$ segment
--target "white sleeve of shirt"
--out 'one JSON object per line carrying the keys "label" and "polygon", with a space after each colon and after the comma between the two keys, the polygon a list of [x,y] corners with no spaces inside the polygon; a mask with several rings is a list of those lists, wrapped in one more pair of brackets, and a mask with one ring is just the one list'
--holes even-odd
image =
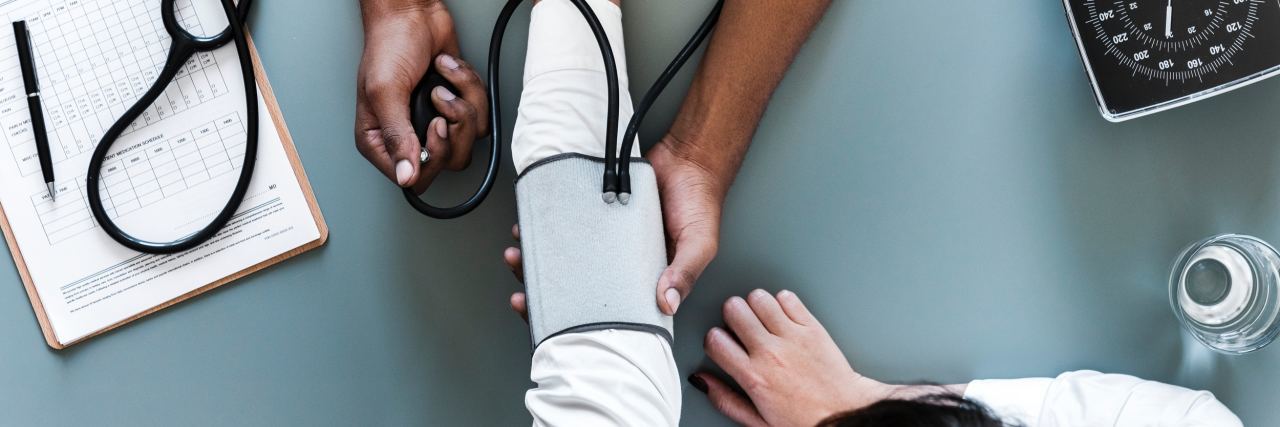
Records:
{"label": "white sleeve of shirt", "polygon": [[[545,341],[534,350],[529,378],[538,385],[526,393],[525,402],[536,426],[623,425],[648,426],[676,426],[681,412],[681,383],[669,342],[655,333],[625,330],[603,330],[557,336]],[[518,173],[536,161],[561,153],[580,153],[600,157],[605,153],[605,124],[608,104],[605,73],[599,47],[580,12],[568,0],[543,0],[532,8],[523,92],[513,134],[512,155]],[[607,32],[616,59],[620,83],[620,134],[633,113],[629,92],[620,8],[605,0],[587,0]],[[639,157],[639,147],[634,148],[633,156]]]}
{"label": "white sleeve of shirt", "polygon": [[678,426],[681,407],[681,384],[670,346],[665,339],[654,333],[625,330],[603,330],[583,333],[566,334],[548,339],[537,348],[532,359],[531,379],[538,385],[526,393],[525,402],[536,426]]}
{"label": "white sleeve of shirt", "polygon": [[980,380],[969,383],[965,393],[966,398],[982,403],[989,407],[1000,417],[1030,427],[1100,426],[1128,427],[1135,426],[1210,426],[1237,427],[1243,425],[1240,419],[1210,393],[1146,380],[1127,375],[1107,374],[1091,371],[1066,372],[1056,378],[1038,378],[1003,380]]}
{"label": "white sleeve of shirt", "polygon": [[[517,174],[538,160],[562,153],[579,153],[599,157],[605,155],[606,125],[608,103],[607,80],[600,48],[583,15],[567,0],[543,0],[534,6],[530,15],[529,38],[523,77],[524,85],[514,130],[511,150]],[[628,87],[629,81],[620,7],[606,0],[587,0],[599,20],[612,46],[619,79],[619,121],[617,138],[621,140],[621,135],[634,112]],[[638,144],[632,151],[632,157],[641,157]]]}

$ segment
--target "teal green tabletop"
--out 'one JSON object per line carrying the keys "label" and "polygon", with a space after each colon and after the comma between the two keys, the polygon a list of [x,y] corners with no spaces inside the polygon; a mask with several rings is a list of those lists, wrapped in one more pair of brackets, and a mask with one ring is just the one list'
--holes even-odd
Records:
{"label": "teal green tabletop", "polygon": [[[724,299],[756,289],[792,289],[808,302],[858,369],[868,376],[894,381],[962,382],[977,378],[1050,376],[1079,368],[1128,374],[1213,392],[1249,425],[1279,425],[1280,347],[1236,357],[1213,354],[1182,333],[1167,300],[1167,274],[1181,247],[1209,235],[1234,231],[1280,242],[1280,80],[1272,80],[1160,114],[1114,125],[1101,118],[1060,1],[897,1],[837,0],[777,92],[726,205],[720,253],[676,318],[676,361],[684,374],[711,365],[702,351],[702,335],[720,322]],[[523,404],[531,355],[527,328],[507,307],[508,294],[520,288],[500,260],[515,219],[510,160],[489,202],[467,218],[445,221],[422,218],[353,147],[355,75],[363,44],[357,1],[259,1],[249,26],[333,236],[326,246],[61,352],[47,348],[14,265],[0,265],[0,425],[523,425],[530,421]],[[649,0],[624,4],[633,94],[642,92],[694,30],[713,0]],[[465,57],[482,69],[489,35],[501,1],[451,1]],[[669,126],[691,77],[685,72],[659,103],[640,135],[649,144]],[[515,112],[524,47],[523,36],[509,36],[503,74],[508,118]],[[472,191],[484,165],[477,161],[470,170],[439,180],[428,196],[440,203]],[[728,425],[695,388],[684,387],[684,425]],[[527,7],[514,20],[509,35],[526,33]]]}

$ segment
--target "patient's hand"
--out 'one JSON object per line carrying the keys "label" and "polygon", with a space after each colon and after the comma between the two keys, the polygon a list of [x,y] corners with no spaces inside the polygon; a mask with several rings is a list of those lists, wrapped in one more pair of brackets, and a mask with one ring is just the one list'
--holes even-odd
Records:
{"label": "patient's hand", "polygon": [[[505,249],[503,256],[504,262],[519,282],[523,283],[523,271],[521,250],[517,247],[513,246]],[[528,318],[526,296],[523,292],[515,292],[510,296],[509,303],[513,311],[527,322]],[[513,239],[518,247],[520,240],[520,232],[519,225],[513,225],[511,231]]]}
{"label": "patient's hand", "polygon": [[705,392],[715,408],[736,422],[749,426],[812,426],[832,415],[868,405],[891,395],[901,389],[865,377],[854,371],[828,333],[794,293],[782,290],[776,297],[762,290],[755,290],[746,299],[735,297],[724,303],[723,314],[728,330],[714,327],[706,336],[704,344],[707,355],[747,392],[745,396],[711,373],[702,372],[690,376],[689,381],[698,389]]}
{"label": "patient's hand", "polygon": [[[442,169],[458,170],[466,167],[471,157],[471,143],[487,134],[487,99],[483,83],[469,65],[459,59],[459,49],[452,18],[442,1],[435,0],[361,0],[365,33],[365,48],[358,73],[355,131],[355,144],[358,150],[375,168],[402,187],[413,187],[421,192]],[[453,84],[460,93],[455,94],[443,88],[434,88],[431,95],[435,107],[443,116],[432,121],[428,130],[428,149],[432,159],[425,165],[419,165],[420,145],[409,118],[409,97],[412,90],[422,78],[433,59],[440,74]]]}

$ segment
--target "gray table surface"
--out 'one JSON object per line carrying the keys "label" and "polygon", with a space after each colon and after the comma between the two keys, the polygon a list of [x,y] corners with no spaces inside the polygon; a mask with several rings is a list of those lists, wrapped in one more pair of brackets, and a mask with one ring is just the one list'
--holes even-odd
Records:
{"label": "gray table surface", "polygon": [[[1235,358],[1210,354],[1182,336],[1165,300],[1167,270],[1180,247],[1213,233],[1240,232],[1280,240],[1276,171],[1280,171],[1280,80],[1272,80],[1197,104],[1124,124],[1107,124],[1098,113],[1058,1],[995,0],[982,2],[838,0],[775,97],[726,207],[721,253],[678,316],[676,357],[683,373],[708,364],[700,346],[702,333],[720,322],[720,302],[755,288],[795,290],[807,300],[860,371],[885,380],[955,382],[992,377],[1049,376],[1075,368],[1125,373],[1214,391],[1250,425],[1280,425],[1274,392],[1280,377],[1280,348]],[[488,203],[468,218],[447,222],[422,219],[357,155],[352,145],[354,80],[363,40],[356,1],[261,1],[252,23],[261,54],[333,234],[328,246],[64,352],[46,348],[13,265],[0,265],[0,423],[4,424],[261,425],[440,424],[519,425],[529,422],[522,403],[530,357],[526,329],[505,305],[508,293],[519,288],[499,261],[514,217],[509,167]],[[625,7],[634,93],[643,90],[696,25],[710,1],[650,0]],[[499,1],[452,1],[467,59],[481,61]],[[685,387],[684,420],[689,426],[726,424],[697,391]],[[688,76],[676,82],[643,131],[658,136],[671,119]],[[514,111],[524,41],[509,37],[506,110]],[[432,193],[439,200],[471,190],[478,169],[443,180]],[[527,10],[514,20],[511,35],[525,33]]]}

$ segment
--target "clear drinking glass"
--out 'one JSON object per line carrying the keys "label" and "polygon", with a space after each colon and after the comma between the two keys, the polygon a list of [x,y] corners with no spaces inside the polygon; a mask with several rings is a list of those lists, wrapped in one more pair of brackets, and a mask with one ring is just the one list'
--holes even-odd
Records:
{"label": "clear drinking glass", "polygon": [[1280,331],[1280,256],[1276,249],[1258,238],[1243,235],[1225,234],[1208,238],[1192,244],[1182,252],[1175,263],[1170,277],[1169,296],[1173,310],[1184,328],[1203,344],[1217,351],[1229,354],[1243,354],[1257,350],[1271,343]]}

